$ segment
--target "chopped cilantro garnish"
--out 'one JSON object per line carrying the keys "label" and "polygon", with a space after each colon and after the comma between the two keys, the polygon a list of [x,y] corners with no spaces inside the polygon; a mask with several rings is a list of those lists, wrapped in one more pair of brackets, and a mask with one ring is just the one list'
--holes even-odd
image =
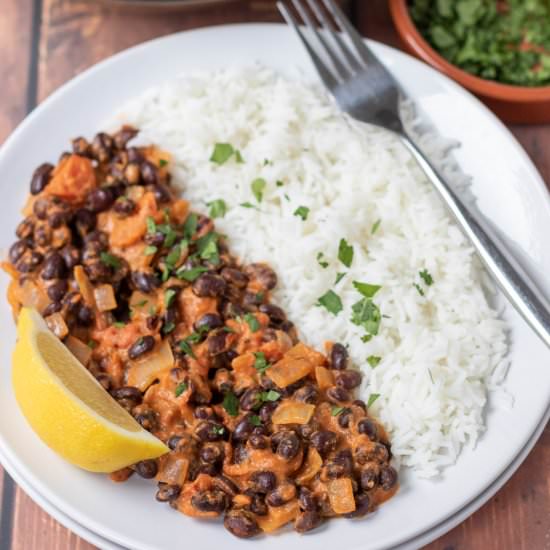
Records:
{"label": "chopped cilantro garnish", "polygon": [[257,208],[256,206],[249,202],[245,202],[240,204],[241,207],[253,209]]}
{"label": "chopped cilantro garnish", "polygon": [[325,307],[328,311],[334,315],[337,315],[343,308],[342,302],[339,296],[331,290],[328,290],[324,295],[320,297],[318,301],[318,305]]}
{"label": "chopped cilantro garnish", "polygon": [[345,407],[337,406],[332,406],[331,409],[331,415],[333,416],[337,416],[343,412],[344,408]]}
{"label": "chopped cilantro garnish", "polygon": [[229,415],[234,417],[238,416],[239,404],[239,400],[232,391],[228,391],[225,395],[222,404],[223,407]]}
{"label": "chopped cilantro garnish", "polygon": [[337,273],[336,277],[335,282],[334,284],[336,285],[345,277],[346,273],[344,272],[339,272],[341,273]]}
{"label": "chopped cilantro garnish", "polygon": [[381,361],[381,357],[372,355],[368,357],[367,356],[367,361],[370,366],[374,369],[380,362]]}
{"label": "chopped cilantro garnish", "polygon": [[417,283],[413,283],[413,285],[421,296],[425,296],[425,294],[423,290]]}
{"label": "chopped cilantro garnish", "polygon": [[431,286],[433,283],[433,278],[429,272],[425,269],[421,271],[420,270],[419,275],[424,281],[427,286]]}
{"label": "chopped cilantro garnish", "polygon": [[197,249],[197,253],[201,259],[208,260],[215,264],[219,263],[219,254],[217,244],[219,237],[218,233],[211,232],[196,240]]}
{"label": "chopped cilantro garnish", "polygon": [[160,159],[159,162],[159,167],[164,167],[164,166],[168,165],[168,161],[165,159]]}
{"label": "chopped cilantro garnish", "polygon": [[369,396],[367,404],[367,408],[371,407],[380,396],[381,395],[377,393],[373,393]]}
{"label": "chopped cilantro garnish", "polygon": [[367,283],[362,283],[357,281],[353,281],[353,285],[361,294],[367,298],[371,298],[380,290],[381,286],[379,285],[375,285]]}
{"label": "chopped cilantro garnish", "polygon": [[180,259],[181,255],[181,251],[180,244],[178,244],[173,247],[166,257],[165,260],[166,265],[170,268],[173,268]]}
{"label": "chopped cilantro garnish", "polygon": [[351,322],[365,329],[368,335],[377,335],[381,320],[381,315],[380,310],[377,305],[368,298],[364,298],[352,306],[352,313]]}
{"label": "chopped cilantro garnish", "polygon": [[179,345],[180,350],[182,351],[187,355],[195,359],[196,359],[196,357],[193,352],[191,346],[187,340],[188,339],[185,339],[180,341],[178,345]]}
{"label": "chopped cilantro garnish", "polygon": [[157,231],[165,235],[164,242],[164,247],[170,248],[175,242],[177,238],[177,234],[174,230],[170,224],[167,223],[157,226]]}
{"label": "chopped cilantro garnish", "polygon": [[171,306],[174,299],[177,293],[176,290],[172,289],[168,289],[165,291],[164,298],[164,303],[166,308],[168,308]]}
{"label": "chopped cilantro garnish", "polygon": [[267,361],[263,352],[254,352],[255,360],[254,367],[260,374],[264,374],[265,372],[269,367],[270,366]]}
{"label": "chopped cilantro garnish", "polygon": [[303,206],[299,206],[294,212],[293,215],[301,217],[303,221],[307,220],[308,215],[310,211],[308,207]]}
{"label": "chopped cilantro garnish", "polygon": [[217,199],[207,203],[207,206],[209,206],[209,216],[212,218],[221,218],[225,216],[227,209],[225,201],[221,199]]}
{"label": "chopped cilantro garnish", "polygon": [[198,217],[195,213],[191,213],[187,218],[184,224],[183,229],[184,238],[191,239],[195,233],[197,229]]}
{"label": "chopped cilantro garnish", "polygon": [[163,334],[168,334],[172,332],[175,328],[175,323],[173,322],[169,322],[165,324],[164,325],[162,329]]}
{"label": "chopped cilantro garnish", "polygon": [[242,164],[245,162],[240,151],[239,150],[235,150],[235,159],[237,163]]}
{"label": "chopped cilantro garnish", "polygon": [[260,328],[260,324],[256,317],[251,313],[247,313],[244,315],[244,319],[252,332],[257,332]]}
{"label": "chopped cilantro garnish", "polygon": [[274,390],[270,390],[266,392],[262,392],[260,396],[263,403],[264,402],[274,402],[278,400],[281,396],[282,395],[278,392]]}
{"label": "chopped cilantro garnish", "polygon": [[94,349],[98,345],[96,341],[90,339],[87,344],[90,349]]}
{"label": "chopped cilantro garnish", "polygon": [[106,265],[111,267],[116,270],[120,267],[121,263],[120,259],[106,252],[101,252],[100,254],[100,258],[102,262]]}
{"label": "chopped cilantro garnish", "polygon": [[371,229],[371,233],[374,234],[376,233],[380,226],[381,222],[381,221],[379,218],[373,225]]}
{"label": "chopped cilantro garnish", "polygon": [[158,249],[157,247],[153,245],[148,245],[150,246],[146,246],[144,250],[144,255],[148,256],[153,255],[158,251]]}
{"label": "chopped cilantro garnish", "polygon": [[223,435],[225,431],[225,428],[222,426],[213,425],[212,428],[212,432],[215,434],[219,435]]}
{"label": "chopped cilantro garnish", "polygon": [[181,382],[176,386],[175,391],[175,396],[178,397],[188,389],[188,384],[184,382]]}
{"label": "chopped cilantro garnish", "polygon": [[261,424],[261,420],[259,416],[257,415],[251,415],[249,418],[250,423],[254,426],[260,426]]}
{"label": "chopped cilantro garnish", "polygon": [[112,326],[119,329],[123,328],[127,325],[124,322],[116,321],[112,323]]}
{"label": "chopped cilantro garnish", "polygon": [[213,151],[210,158],[210,161],[215,163],[221,165],[228,161],[235,152],[234,148],[231,144],[227,143],[216,143]]}
{"label": "chopped cilantro garnish", "polygon": [[251,186],[252,192],[258,203],[262,202],[263,195],[266,185],[266,181],[262,178],[256,178],[251,184]]}
{"label": "chopped cilantro garnish", "polygon": [[156,232],[156,224],[154,220],[151,216],[146,217],[146,221],[147,233],[151,234],[155,234]]}
{"label": "chopped cilantro garnish", "polygon": [[353,260],[354,252],[353,246],[348,244],[346,240],[343,237],[340,241],[338,251],[338,258],[348,269],[351,265]]}
{"label": "chopped cilantro garnish", "polygon": [[325,269],[326,268],[329,266],[329,263],[323,259],[324,257],[324,256],[323,252],[319,252],[316,258],[320,266]]}
{"label": "chopped cilantro garnish", "polygon": [[277,180],[276,182],[276,186],[278,187],[282,187],[284,184],[284,182],[280,180]]}
{"label": "chopped cilantro garnish", "polygon": [[285,193],[284,196],[286,200],[290,202],[290,196],[289,198],[288,194]]}
{"label": "chopped cilantro garnish", "polygon": [[176,274],[178,278],[191,282],[195,281],[201,274],[208,271],[209,269],[201,266],[197,266],[189,269],[179,269]]}
{"label": "chopped cilantro garnish", "polygon": [[169,279],[170,275],[170,268],[169,270],[167,266],[162,266],[162,271],[161,280],[162,282],[166,282]]}
{"label": "chopped cilantro garnish", "polygon": [[427,369],[431,380],[432,384],[435,384],[433,376],[431,371],[429,368]]}

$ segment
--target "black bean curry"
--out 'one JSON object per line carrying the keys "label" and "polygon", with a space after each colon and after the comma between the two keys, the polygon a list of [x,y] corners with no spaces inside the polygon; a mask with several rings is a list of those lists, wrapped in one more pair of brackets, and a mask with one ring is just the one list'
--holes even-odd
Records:
{"label": "black bean curry", "polygon": [[7,296],[16,316],[21,306],[35,307],[44,317],[48,325],[112,396],[146,429],[165,442],[172,451],[156,460],[147,460],[110,475],[114,481],[124,481],[135,472],[158,483],[157,499],[191,517],[206,518],[224,517],[224,526],[237,537],[249,537],[274,531],[291,521],[298,532],[310,531],[332,516],[362,517],[398,491],[397,471],[389,464],[391,454],[387,433],[352,392],[361,384],[360,372],[349,368],[346,348],[340,343],[327,343],[325,356],[299,341],[294,327],[281,308],[270,302],[270,293],[278,283],[276,273],[266,264],[241,265],[228,251],[224,237],[216,232],[211,219],[191,211],[187,202],[178,198],[170,183],[170,156],[154,147],[128,147],[137,130],[125,126],[114,135],[99,133],[90,144],[83,137],[73,140],[73,151],[62,155],[57,165],[42,164],[34,173],[24,215],[4,268],[12,277]]}

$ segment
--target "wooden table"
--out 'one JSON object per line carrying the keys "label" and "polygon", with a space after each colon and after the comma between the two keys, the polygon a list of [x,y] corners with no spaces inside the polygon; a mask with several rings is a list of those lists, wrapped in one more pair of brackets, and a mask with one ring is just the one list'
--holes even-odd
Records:
{"label": "wooden table", "polygon": [[[228,22],[251,21],[278,21],[277,17],[269,10],[253,12],[238,8],[230,10],[216,9],[203,15],[120,13],[86,0],[1,0],[0,23],[0,81],[2,85],[2,100],[0,106],[0,144],[31,109],[62,84],[83,70],[111,54],[148,39],[195,27]],[[474,515],[452,531],[427,547],[432,550],[498,550],[550,550],[550,427],[547,427],[542,437],[523,465],[501,491]],[[0,550],[93,550],[91,546],[60,525],[43,511],[0,470]],[[384,0],[357,0],[352,9],[354,22],[365,35],[391,45],[398,46]],[[550,126],[511,126],[512,131],[528,152],[546,181],[550,184]]]}

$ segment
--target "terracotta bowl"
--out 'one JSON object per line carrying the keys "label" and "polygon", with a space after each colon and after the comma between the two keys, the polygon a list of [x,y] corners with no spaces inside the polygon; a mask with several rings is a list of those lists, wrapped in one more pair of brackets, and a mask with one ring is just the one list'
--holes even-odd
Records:
{"label": "terracotta bowl", "polygon": [[450,63],[435,51],[422,36],[416,27],[409,14],[407,0],[389,0],[389,5],[392,17],[398,33],[407,51],[419,58],[453,79],[476,95],[503,120],[512,123],[550,123],[550,86],[534,87],[526,87],[503,84],[473,76]]}

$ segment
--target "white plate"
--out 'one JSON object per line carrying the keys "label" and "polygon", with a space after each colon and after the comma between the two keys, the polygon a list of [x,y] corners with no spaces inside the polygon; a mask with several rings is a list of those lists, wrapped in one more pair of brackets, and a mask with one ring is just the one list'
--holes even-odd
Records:
{"label": "white plate", "polygon": [[[11,137],[0,152],[0,187],[5,199],[0,206],[0,247],[9,247],[33,168],[44,160],[55,160],[73,136],[90,135],[121,103],[150,86],[188,69],[221,67],[230,64],[250,64],[256,60],[288,74],[290,60],[314,76],[310,63],[290,30],[279,25],[238,25],[187,32],[150,42],[111,58],[63,87],[29,116]],[[332,521],[318,536],[299,537],[290,532],[254,542],[266,549],[279,547],[283,539],[288,550],[307,550],[322,545],[364,550],[393,547],[423,533],[452,516],[488,488],[514,460],[539,425],[550,403],[550,354],[513,311],[504,312],[511,330],[511,367],[507,382],[516,399],[513,411],[490,411],[487,418],[488,430],[475,451],[464,452],[458,464],[436,482],[420,481],[408,471],[402,477],[402,491],[375,514],[363,521]],[[550,250],[544,243],[550,231],[550,203],[546,188],[531,162],[502,124],[468,93],[430,68],[401,53],[378,44],[372,45],[443,135],[455,137],[465,144],[456,155],[464,171],[475,176],[472,188],[482,210],[520,251],[519,258],[550,296],[550,284],[542,275],[550,271]],[[218,543],[228,550],[244,547],[248,543],[228,536],[219,524],[199,522],[182,516],[155,502],[152,484],[136,479],[123,485],[115,485],[106,478],[85,473],[64,463],[44,446],[29,429],[18,410],[11,389],[7,367],[0,373],[0,452],[31,486],[63,513],[94,533],[134,550],[169,550],[181,541],[192,539],[196,550],[210,550]],[[7,366],[15,334],[7,304],[1,303],[0,322],[5,334],[1,358]],[[2,276],[0,292],[5,290],[7,278]]]}

